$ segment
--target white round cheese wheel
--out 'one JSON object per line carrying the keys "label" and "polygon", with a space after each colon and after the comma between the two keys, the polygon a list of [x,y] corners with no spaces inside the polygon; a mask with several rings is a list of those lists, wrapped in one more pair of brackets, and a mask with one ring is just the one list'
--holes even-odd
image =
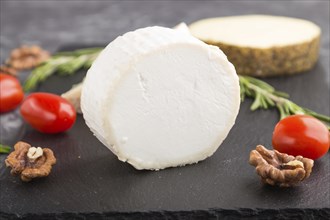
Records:
{"label": "white round cheese wheel", "polygon": [[84,118],[87,124],[98,139],[123,161],[130,163],[137,169],[150,169],[155,170],[195,163],[212,155],[227,136],[234,123],[239,110],[240,100],[239,80],[234,68],[219,48],[208,45],[186,33],[167,28],[154,26],[140,29],[133,32],[129,32],[117,38],[106,47],[97,58],[88,72],[82,88],[81,105]]}

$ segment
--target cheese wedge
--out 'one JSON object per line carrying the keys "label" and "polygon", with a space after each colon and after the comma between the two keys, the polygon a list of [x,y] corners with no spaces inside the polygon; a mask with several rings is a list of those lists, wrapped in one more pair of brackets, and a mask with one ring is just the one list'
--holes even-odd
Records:
{"label": "cheese wedge", "polygon": [[238,74],[257,76],[267,76],[286,75],[298,73],[311,69],[315,64],[318,58],[321,30],[317,25],[309,21],[295,18],[277,16],[261,15],[245,15],[241,16],[237,16],[210,18],[197,21],[189,25],[191,34],[209,44],[215,45],[220,47],[234,65]]}
{"label": "cheese wedge", "polygon": [[168,28],[154,26],[140,29],[125,34],[117,38],[106,47],[97,58],[88,72],[82,88],[81,107],[86,123],[98,139],[114,153],[122,161],[128,162],[137,169],[147,169],[156,170],[196,163],[212,155],[227,136],[234,123],[239,110],[240,98],[239,81],[233,66],[219,48],[208,45],[186,33]]}

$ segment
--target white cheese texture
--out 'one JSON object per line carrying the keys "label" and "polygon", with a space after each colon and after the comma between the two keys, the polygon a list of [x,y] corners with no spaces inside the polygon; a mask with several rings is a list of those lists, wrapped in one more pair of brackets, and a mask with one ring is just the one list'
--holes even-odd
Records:
{"label": "white cheese texture", "polygon": [[258,48],[266,48],[286,46],[308,42],[319,36],[321,32],[320,28],[315,24],[306,20],[288,17],[264,15],[244,15],[242,16],[234,16],[204,19],[191,24],[189,27],[191,34],[204,41],[217,43],[218,42],[236,46]]}
{"label": "white cheese texture", "polygon": [[168,28],[155,26],[140,29],[125,34],[117,38],[104,49],[88,71],[82,90],[81,103],[82,112],[86,123],[97,138],[115,154],[119,160],[130,163],[137,169],[147,169],[156,170],[196,163],[212,155],[227,136],[234,123],[239,110],[240,98],[239,81],[233,66],[219,48],[206,44],[183,31],[178,31]]}

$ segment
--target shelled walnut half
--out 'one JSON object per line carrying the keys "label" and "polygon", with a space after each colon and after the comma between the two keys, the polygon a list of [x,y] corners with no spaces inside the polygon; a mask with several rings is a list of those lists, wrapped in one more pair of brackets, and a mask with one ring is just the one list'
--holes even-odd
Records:
{"label": "shelled walnut half", "polygon": [[0,68],[0,72],[12,75],[12,76],[16,76],[18,75],[18,71],[15,69],[11,67],[3,65],[1,65]]}
{"label": "shelled walnut half", "polygon": [[276,185],[282,187],[290,187],[296,185],[303,180],[309,177],[313,167],[314,161],[310,159],[300,156],[296,156],[296,157],[279,152],[275,150],[267,150],[263,145],[258,145],[255,150],[251,150],[249,163],[256,167],[256,173],[260,176],[262,181],[267,184],[272,185]]}
{"label": "shelled walnut half", "polygon": [[14,175],[20,175],[22,181],[28,182],[34,178],[36,178],[48,176],[51,171],[52,167],[56,162],[56,159],[51,149],[47,148],[33,147],[29,144],[24,142],[17,142],[14,147],[15,151],[9,154],[5,162],[7,167],[12,167],[11,174]]}
{"label": "shelled walnut half", "polygon": [[44,50],[40,47],[36,45],[28,46],[25,45],[15,49],[11,52],[10,57],[7,61],[6,64],[12,68],[19,70],[30,69],[35,67],[39,65],[45,61],[49,59],[50,55],[47,51]]}

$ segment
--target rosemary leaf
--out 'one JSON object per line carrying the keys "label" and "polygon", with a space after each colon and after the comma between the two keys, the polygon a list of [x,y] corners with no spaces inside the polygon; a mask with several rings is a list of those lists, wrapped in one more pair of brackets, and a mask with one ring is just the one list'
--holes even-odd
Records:
{"label": "rosemary leaf", "polygon": [[72,51],[57,52],[57,53],[53,55],[53,57],[60,56],[60,57],[65,56],[79,56],[89,54],[99,53],[103,48],[97,47],[93,47],[95,48],[89,48],[79,49]]}
{"label": "rosemary leaf", "polygon": [[11,149],[11,147],[6,145],[0,144],[0,153],[6,154],[10,153]]}
{"label": "rosemary leaf", "polygon": [[288,94],[283,92],[277,91],[271,86],[265,82],[248,76],[239,76],[240,83],[241,89],[241,98],[246,96],[255,99],[250,108],[253,111],[259,109],[268,109],[271,107],[276,107],[280,114],[280,120],[290,115],[301,114],[309,115],[314,117],[320,120],[325,123],[330,132],[330,117],[322,114],[317,113],[309,109],[302,107],[288,99]]}
{"label": "rosemary leaf", "polygon": [[87,57],[83,55],[81,56],[73,57],[65,63],[62,64],[58,66],[57,72],[61,75],[70,75],[74,73],[79,70],[79,69],[83,67],[83,66],[87,60],[86,59]]}
{"label": "rosemary leaf", "polygon": [[260,93],[257,93],[255,97],[255,99],[253,103],[250,108],[251,111],[254,111],[258,109],[259,107],[260,109]]}
{"label": "rosemary leaf", "polygon": [[51,58],[34,69],[31,73],[28,78],[25,82],[23,87],[25,92],[28,92],[36,88],[38,84],[44,81],[53,74],[57,73],[61,75],[69,75],[73,74],[82,68],[89,68],[95,59],[102,49],[103,48],[87,48],[85,49],[81,49],[73,51],[65,52],[61,52],[54,54]]}

